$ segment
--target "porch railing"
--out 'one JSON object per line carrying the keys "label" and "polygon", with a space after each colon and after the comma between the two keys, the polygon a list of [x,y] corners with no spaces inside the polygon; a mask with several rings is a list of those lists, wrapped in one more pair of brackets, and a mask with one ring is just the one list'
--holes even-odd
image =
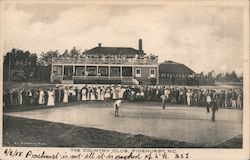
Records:
{"label": "porch railing", "polygon": [[73,76],[73,80],[117,80],[128,81],[132,81],[133,77],[113,76]]}
{"label": "porch railing", "polygon": [[127,59],[121,59],[103,58],[53,58],[52,61],[53,64],[138,64],[142,65],[151,64],[158,64],[158,59],[157,57],[153,59],[146,58],[142,59],[129,58]]}
{"label": "porch railing", "polygon": [[72,78],[71,79],[63,77],[64,76],[53,75],[55,76],[51,76],[51,81],[53,82],[57,82],[72,81],[72,83],[78,81],[78,82],[81,81],[89,81],[87,82],[94,81],[119,81],[123,83],[133,83],[137,84],[133,81],[135,81],[134,77],[131,76],[127,77],[121,76],[123,77],[119,76],[72,76]]}

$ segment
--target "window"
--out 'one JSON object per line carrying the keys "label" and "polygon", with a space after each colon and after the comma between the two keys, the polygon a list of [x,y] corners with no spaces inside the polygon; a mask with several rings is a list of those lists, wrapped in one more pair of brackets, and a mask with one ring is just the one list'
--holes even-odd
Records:
{"label": "window", "polygon": [[151,75],[154,75],[155,74],[155,70],[153,69],[151,69],[150,72]]}
{"label": "window", "polygon": [[106,67],[102,66],[104,67],[100,66],[98,70],[99,70],[98,73],[98,75],[103,76],[108,76],[108,67]]}
{"label": "window", "polygon": [[116,76],[116,77],[120,76],[120,67],[111,67],[110,70],[110,76]]}
{"label": "window", "polygon": [[140,68],[136,68],[135,72],[136,72],[135,76],[137,77],[141,77],[141,69]]}
{"label": "window", "polygon": [[85,67],[83,66],[76,66],[75,68],[75,72],[76,76],[83,76],[84,75]]}
{"label": "window", "polygon": [[138,69],[136,70],[136,74],[141,74],[140,71],[142,70]]}
{"label": "window", "polygon": [[155,73],[155,69],[150,69],[150,78],[155,78],[156,77]]}
{"label": "window", "polygon": [[[155,78],[155,69],[150,69],[149,77],[151,78]],[[164,76],[165,76],[165,75],[164,74]]]}
{"label": "window", "polygon": [[122,76],[127,77],[132,77],[132,67],[122,67]]}
{"label": "window", "polygon": [[97,68],[96,67],[88,66],[86,70],[87,70],[87,71],[86,75],[89,76],[96,76],[97,74]]}
{"label": "window", "polygon": [[62,66],[53,66],[53,75],[57,76],[61,76],[62,74]]}

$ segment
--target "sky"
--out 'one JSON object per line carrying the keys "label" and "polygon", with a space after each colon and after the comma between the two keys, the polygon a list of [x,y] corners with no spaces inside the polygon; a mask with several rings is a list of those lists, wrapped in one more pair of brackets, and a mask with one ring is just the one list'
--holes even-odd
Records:
{"label": "sky", "polygon": [[95,47],[101,42],[102,46],[113,47],[130,47],[138,49],[138,40],[142,39],[144,52],[148,53],[152,53],[159,56],[159,63],[168,60],[183,63],[198,73],[204,71],[205,73],[213,70],[218,73],[221,72],[232,72],[234,69],[238,75],[243,72],[243,9],[239,6],[188,6],[150,5],[92,5],[80,4],[76,5],[70,4],[6,4],[3,8],[4,18],[2,26],[4,35],[4,43],[3,47],[5,54],[13,48],[17,48],[39,54],[51,50],[58,50],[62,53],[66,49],[70,50],[75,46],[82,51]]}

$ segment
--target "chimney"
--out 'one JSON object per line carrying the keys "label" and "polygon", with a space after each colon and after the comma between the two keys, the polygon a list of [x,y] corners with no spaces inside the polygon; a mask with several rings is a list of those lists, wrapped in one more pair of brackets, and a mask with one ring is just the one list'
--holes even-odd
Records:
{"label": "chimney", "polygon": [[98,43],[98,47],[101,47],[101,43]]}
{"label": "chimney", "polygon": [[142,47],[142,39],[139,39],[139,51],[142,52],[143,52]]}

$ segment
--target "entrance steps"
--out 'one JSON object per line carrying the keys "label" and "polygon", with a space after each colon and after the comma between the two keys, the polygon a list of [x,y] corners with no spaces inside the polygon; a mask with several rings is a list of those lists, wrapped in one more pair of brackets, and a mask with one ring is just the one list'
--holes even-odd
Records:
{"label": "entrance steps", "polygon": [[74,81],[72,80],[63,80],[62,79],[61,84],[74,84]]}
{"label": "entrance steps", "polygon": [[133,78],[134,79],[126,80],[122,80],[122,84],[136,85],[140,84],[139,83],[138,80],[137,80]]}

